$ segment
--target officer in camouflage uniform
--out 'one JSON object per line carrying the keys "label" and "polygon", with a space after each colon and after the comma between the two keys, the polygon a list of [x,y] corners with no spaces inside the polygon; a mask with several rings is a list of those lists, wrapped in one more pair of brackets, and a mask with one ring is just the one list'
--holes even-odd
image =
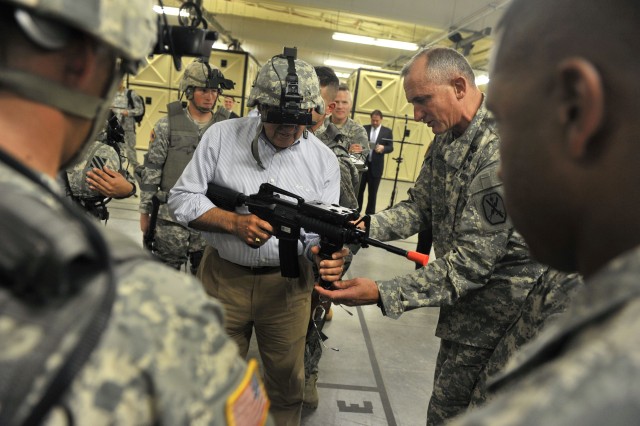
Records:
{"label": "officer in camouflage uniform", "polygon": [[640,416],[640,233],[638,226],[640,167],[640,154],[638,121],[640,76],[639,44],[640,3],[632,1],[560,0],[512,1],[499,25],[488,99],[499,121],[501,165],[506,204],[515,225],[522,233],[535,257],[562,271],[578,271],[584,278],[585,285],[574,295],[568,310],[521,350],[489,388],[497,393],[490,403],[460,419],[459,425],[636,425]]}
{"label": "officer in camouflage uniform", "polygon": [[[116,93],[111,107],[122,126],[125,132],[123,148],[125,156],[128,159],[127,170],[129,165],[133,171],[139,166],[137,158],[136,147],[136,118],[144,113],[144,106],[142,98],[134,91],[125,87],[124,80],[120,84],[119,89]],[[129,100],[131,97],[131,103]]]}
{"label": "officer in camouflage uniform", "polygon": [[256,374],[238,357],[237,347],[223,331],[221,305],[203,298],[198,282],[156,262],[127,238],[112,230],[107,234],[65,199],[55,181],[56,173],[70,166],[102,125],[123,72],[134,72],[150,51],[156,36],[156,20],[150,2],[134,0],[1,0],[0,5],[0,126],[5,130],[0,137],[0,232],[4,241],[0,248],[0,341],[0,424],[94,425],[105,424],[226,424],[265,423],[268,402]]}
{"label": "officer in camouflage uniform", "polygon": [[168,115],[160,119],[154,126],[148,151],[145,155],[144,167],[140,171],[141,178],[140,223],[143,234],[148,232],[152,210],[151,200],[154,195],[160,200],[153,252],[162,261],[178,270],[189,260],[191,272],[195,275],[206,244],[199,232],[179,225],[170,215],[166,203],[169,191],[174,185],[191,158],[204,132],[213,124],[227,119],[229,116],[213,110],[223,87],[232,83],[225,79],[219,70],[200,60],[196,60],[186,67],[180,85],[181,97],[185,94],[189,104],[184,109],[180,100],[168,104]]}
{"label": "officer in camouflage uniform", "polygon": [[405,311],[425,306],[440,306],[440,317],[435,334],[442,339],[434,379],[434,387],[428,409],[427,424],[439,424],[465,410],[470,401],[472,391],[481,371],[508,326],[514,321],[527,294],[545,268],[530,259],[527,247],[508,219],[502,199],[502,185],[497,176],[498,162],[498,140],[493,117],[486,110],[483,95],[475,85],[473,72],[464,57],[453,49],[434,48],[421,50],[402,70],[407,100],[414,105],[415,120],[426,122],[436,135],[414,187],[409,190],[409,199],[371,217],[371,237],[385,241],[407,238],[428,227],[432,228],[436,260],[408,275],[383,282],[360,278],[335,284],[341,290],[327,291],[316,286],[321,295],[346,304],[378,303],[386,317],[397,318]]}
{"label": "officer in camouflage uniform", "polygon": [[356,154],[365,160],[368,156],[370,151],[369,142],[369,138],[366,131],[363,126],[357,123],[349,117],[352,106],[352,97],[348,86],[344,84],[340,84],[336,98],[336,107],[331,115],[324,120],[327,127],[331,122],[339,129],[342,136],[341,144],[345,147],[350,154]]}

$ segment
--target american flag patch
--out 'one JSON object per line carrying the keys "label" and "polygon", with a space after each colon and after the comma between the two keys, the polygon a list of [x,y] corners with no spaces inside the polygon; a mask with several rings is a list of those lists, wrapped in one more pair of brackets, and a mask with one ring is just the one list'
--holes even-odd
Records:
{"label": "american flag patch", "polygon": [[268,410],[270,404],[263,384],[258,374],[258,365],[256,359],[251,359],[248,363],[247,371],[237,388],[228,399],[226,405],[226,409],[227,421],[230,426],[246,426],[263,425],[267,422]]}

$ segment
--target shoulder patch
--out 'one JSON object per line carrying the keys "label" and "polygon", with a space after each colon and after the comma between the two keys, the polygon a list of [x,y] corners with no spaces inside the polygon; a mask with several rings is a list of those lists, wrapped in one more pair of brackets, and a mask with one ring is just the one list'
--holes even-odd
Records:
{"label": "shoulder patch", "polygon": [[237,388],[233,391],[226,404],[226,414],[228,425],[265,425],[267,418],[270,404],[263,384],[258,374],[258,365],[256,359],[251,359],[248,363],[248,367],[245,375]]}
{"label": "shoulder patch", "polygon": [[149,144],[152,144],[154,141],[156,137],[155,130],[152,130],[150,136],[150,140]]}
{"label": "shoulder patch", "polygon": [[504,201],[503,190],[503,186],[497,174],[498,168],[498,164],[496,163],[483,171],[475,177],[470,186],[470,196],[477,212],[478,225],[489,230],[495,230],[506,229],[511,227]]}
{"label": "shoulder patch", "polygon": [[491,225],[498,225],[506,222],[507,216],[502,196],[496,191],[483,194],[482,201],[482,206],[485,218]]}

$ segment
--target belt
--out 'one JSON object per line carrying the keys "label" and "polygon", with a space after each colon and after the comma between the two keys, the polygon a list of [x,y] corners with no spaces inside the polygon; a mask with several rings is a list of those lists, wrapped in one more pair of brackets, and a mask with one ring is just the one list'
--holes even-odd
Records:
{"label": "belt", "polygon": [[235,265],[245,270],[257,275],[274,273],[279,272],[281,270],[280,266],[248,266],[236,264]]}

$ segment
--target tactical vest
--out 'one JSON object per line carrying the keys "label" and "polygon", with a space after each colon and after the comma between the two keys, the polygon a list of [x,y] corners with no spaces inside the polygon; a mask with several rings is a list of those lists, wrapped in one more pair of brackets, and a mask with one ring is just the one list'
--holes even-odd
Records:
{"label": "tactical vest", "polygon": [[[166,193],[173,187],[191,159],[200,139],[198,126],[188,118],[180,101],[176,101],[167,105],[170,135],[167,157],[163,168],[160,189]],[[202,129],[202,134],[212,124],[216,121],[212,120],[206,127]]]}

